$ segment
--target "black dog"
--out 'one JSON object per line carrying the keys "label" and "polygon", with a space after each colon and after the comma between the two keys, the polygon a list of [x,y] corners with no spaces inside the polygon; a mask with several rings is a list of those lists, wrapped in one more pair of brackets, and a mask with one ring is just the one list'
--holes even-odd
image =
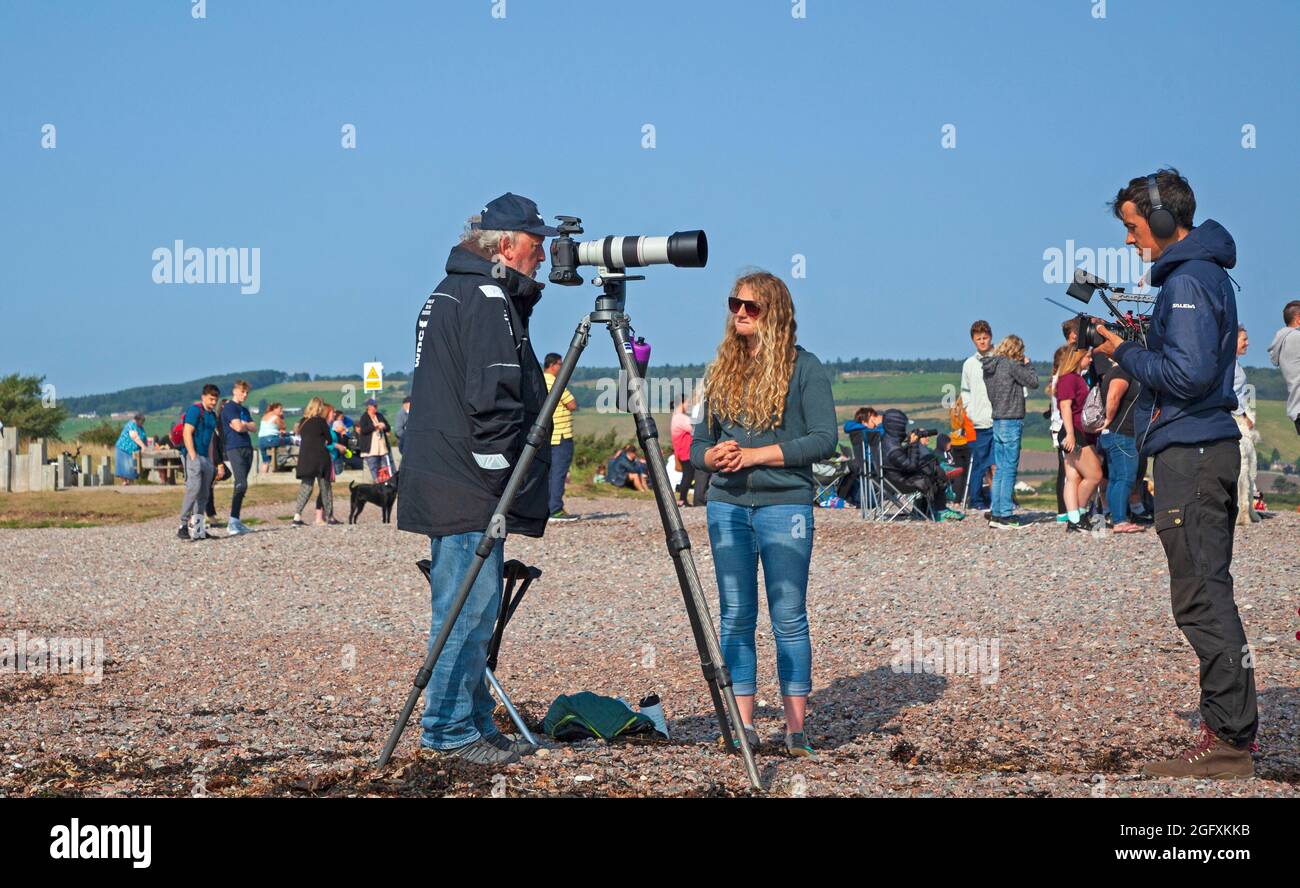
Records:
{"label": "black dog", "polygon": [[351,499],[348,523],[355,524],[359,515],[368,501],[377,505],[382,509],[382,523],[390,523],[391,514],[398,492],[398,473],[394,473],[390,478],[379,484],[358,484],[350,481],[349,486]]}

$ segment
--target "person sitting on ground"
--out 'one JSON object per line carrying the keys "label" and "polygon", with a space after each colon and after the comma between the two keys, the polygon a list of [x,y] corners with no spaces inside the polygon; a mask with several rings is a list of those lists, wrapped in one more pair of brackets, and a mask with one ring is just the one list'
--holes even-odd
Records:
{"label": "person sitting on ground", "polygon": [[882,423],[884,428],[883,465],[886,478],[899,490],[920,492],[928,502],[931,514],[939,521],[961,520],[965,515],[948,508],[946,492],[948,481],[936,455],[928,446],[928,440],[907,431],[908,417],[899,409],[888,409],[883,415]]}
{"label": "person sitting on ground", "polygon": [[124,485],[130,485],[139,477],[136,462],[136,453],[145,448],[144,433],[145,416],[137,412],[132,419],[125,424],[117,440],[115,450],[115,475],[123,480]]}
{"label": "person sitting on ground", "polygon": [[648,491],[645,475],[647,468],[645,461],[638,458],[637,447],[629,444],[610,459],[607,466],[606,479],[612,486],[640,491]]}
{"label": "person sitting on ground", "polygon": [[287,433],[283,412],[283,405],[279,402],[273,402],[267,408],[260,421],[258,433],[258,445],[261,455],[263,473],[268,473],[274,470],[270,449],[286,446],[293,443],[293,437]]}

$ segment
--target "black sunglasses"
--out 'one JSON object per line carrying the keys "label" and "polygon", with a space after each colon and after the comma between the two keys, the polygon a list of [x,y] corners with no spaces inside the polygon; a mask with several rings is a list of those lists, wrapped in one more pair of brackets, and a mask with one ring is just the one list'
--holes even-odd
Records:
{"label": "black sunglasses", "polygon": [[748,316],[756,319],[762,312],[762,306],[754,301],[744,300],[734,297],[729,297],[728,302],[729,311],[734,314],[738,313],[741,307],[744,307]]}

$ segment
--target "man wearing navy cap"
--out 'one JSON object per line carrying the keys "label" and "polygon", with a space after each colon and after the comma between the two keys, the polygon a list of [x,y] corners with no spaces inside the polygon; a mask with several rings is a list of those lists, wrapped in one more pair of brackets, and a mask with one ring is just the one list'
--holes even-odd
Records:
{"label": "man wearing navy cap", "polygon": [[[397,527],[431,537],[432,639],[438,635],[523,447],[527,431],[538,418],[548,388],[528,337],[528,321],[544,286],[533,279],[545,255],[544,240],[559,233],[544,223],[533,201],[507,192],[470,219],[446,263],[447,276],[422,306],[417,324],[410,413],[404,431]],[[422,719],[421,746],[483,765],[509,764],[533,749],[526,741],[506,739],[492,724],[493,701],[485,683],[486,658],[503,588],[504,540],[499,538],[478,576],[441,653],[426,689],[426,706]],[[548,517],[549,450],[543,446],[537,453],[502,528],[493,528],[494,538],[505,532],[541,537]]]}

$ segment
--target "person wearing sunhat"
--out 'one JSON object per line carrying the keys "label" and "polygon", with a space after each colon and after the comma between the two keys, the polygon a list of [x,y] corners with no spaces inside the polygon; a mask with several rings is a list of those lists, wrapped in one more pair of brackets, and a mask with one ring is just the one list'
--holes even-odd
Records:
{"label": "person wearing sunhat", "polygon": [[[525,443],[526,435],[539,416],[548,388],[529,338],[528,321],[541,296],[542,284],[533,279],[545,255],[544,241],[559,232],[544,223],[533,200],[509,192],[493,200],[468,221],[446,264],[447,275],[423,304],[416,325],[410,413],[404,430],[398,518],[398,529],[427,535],[431,540],[432,639],[439,634]],[[420,746],[482,765],[507,765],[533,749],[526,741],[505,739],[492,724],[493,701],[485,684],[486,659],[503,589],[504,532],[541,537],[548,519],[549,447],[539,447],[502,528],[493,528],[491,550],[448,637],[427,685]]]}

